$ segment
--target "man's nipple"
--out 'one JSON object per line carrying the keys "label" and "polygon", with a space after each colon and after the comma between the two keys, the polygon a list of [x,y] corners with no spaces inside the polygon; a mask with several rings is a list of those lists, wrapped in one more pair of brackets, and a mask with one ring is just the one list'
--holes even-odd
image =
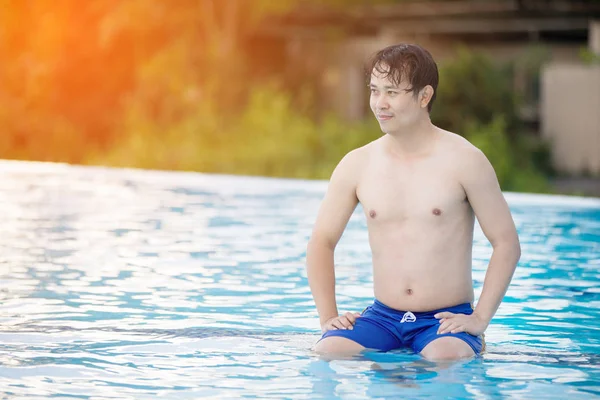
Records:
{"label": "man's nipple", "polygon": [[437,216],[441,215],[442,213],[442,211],[438,208],[434,208],[432,211],[433,214]]}
{"label": "man's nipple", "polygon": [[376,214],[375,210],[371,210],[369,211],[369,215],[371,218],[375,218],[377,214]]}

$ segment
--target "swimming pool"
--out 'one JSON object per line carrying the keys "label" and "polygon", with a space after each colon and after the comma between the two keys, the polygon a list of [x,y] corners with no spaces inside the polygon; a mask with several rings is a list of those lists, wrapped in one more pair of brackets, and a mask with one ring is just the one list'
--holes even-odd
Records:
{"label": "swimming pool", "polygon": [[[369,353],[355,359],[326,362],[309,351],[318,337],[318,320],[307,283],[304,265],[305,247],[327,182],[306,181],[99,168],[0,161],[0,397],[126,399],[168,398],[353,399],[376,398],[525,398],[587,399],[600,396],[600,200],[506,193],[520,234],[523,255],[506,298],[486,333],[488,352],[480,358],[444,366],[428,362],[407,352]],[[362,310],[372,299],[370,259],[365,222],[359,210],[354,214],[336,252],[339,310]],[[474,254],[474,282],[479,296],[491,248],[476,226]]]}

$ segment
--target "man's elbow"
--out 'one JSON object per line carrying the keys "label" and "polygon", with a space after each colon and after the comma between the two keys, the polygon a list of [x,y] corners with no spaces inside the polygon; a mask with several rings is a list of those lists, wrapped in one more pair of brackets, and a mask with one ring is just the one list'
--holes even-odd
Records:
{"label": "man's elbow", "polygon": [[321,237],[311,237],[307,243],[306,254],[306,266],[309,271],[312,269],[320,269],[322,265],[332,259],[335,251],[335,244],[332,245],[331,242]]}
{"label": "man's elbow", "polygon": [[517,232],[515,231],[514,235],[512,235],[511,241],[511,245],[515,259],[516,264],[519,260],[521,256],[521,247],[519,238]]}
{"label": "man's elbow", "polygon": [[521,247],[520,242],[517,235],[513,236],[515,237],[506,238],[503,240],[498,240],[492,243],[494,251],[500,251],[506,254],[507,257],[516,265],[519,260],[521,256]]}
{"label": "man's elbow", "polygon": [[519,242],[517,239],[516,243],[513,243],[512,248],[512,252],[511,252],[513,264],[515,269],[519,261],[521,256],[521,247]]}
{"label": "man's elbow", "polygon": [[319,235],[312,235],[307,244],[307,252],[310,252],[311,250],[320,249],[334,250],[337,243],[333,240],[329,239],[326,237]]}

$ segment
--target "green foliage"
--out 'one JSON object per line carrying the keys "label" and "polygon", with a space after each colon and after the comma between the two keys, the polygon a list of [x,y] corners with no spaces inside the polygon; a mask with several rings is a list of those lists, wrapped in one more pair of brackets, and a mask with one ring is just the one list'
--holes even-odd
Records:
{"label": "green foliage", "polygon": [[[243,98],[243,88],[249,77],[245,67],[252,52],[245,47],[244,38],[267,19],[279,15],[297,4],[299,0],[272,1],[268,0],[179,0],[170,2],[137,0],[98,0],[90,1],[68,0],[41,1],[0,0],[0,65],[0,124],[3,130],[0,140],[0,158],[60,161],[76,163],[121,140],[122,122],[131,111],[125,110],[131,97],[144,98],[144,111],[153,116],[152,123],[170,124],[182,114],[190,113],[190,104],[205,101],[198,96],[225,99],[221,102],[226,107],[231,99]],[[184,93],[191,101],[185,103],[169,100]]]}
{"label": "green foliage", "polygon": [[[201,171],[220,173],[306,178],[328,178],[336,164],[348,151],[372,141],[381,135],[380,129],[371,117],[368,122],[356,124],[345,123],[332,115],[327,115],[317,121],[307,115],[313,100],[310,96],[293,97],[278,85],[253,85],[248,91],[247,102],[241,107],[222,110],[221,105],[195,87],[186,87],[185,73],[165,75],[161,59],[157,58],[141,70],[142,90],[136,91],[126,104],[124,123],[120,127],[119,136],[124,138],[108,154],[98,154],[88,162],[130,167]],[[495,169],[502,188],[510,191],[543,192],[550,190],[541,166],[547,161],[547,151],[542,143],[530,136],[509,134],[508,120],[512,117],[513,125],[517,124],[514,95],[507,87],[509,80],[504,69],[499,69],[481,55],[469,53],[463,49],[458,60],[443,67],[440,73],[455,82],[469,82],[469,78],[474,72],[479,85],[470,83],[466,87],[449,84],[440,87],[441,103],[452,103],[446,108],[465,117],[457,120],[451,113],[446,119],[456,126],[455,131],[461,133],[488,156]],[[180,48],[175,47],[172,54],[163,60],[182,60],[184,56]],[[150,87],[162,96],[151,95],[147,91]],[[496,111],[485,99],[498,106]],[[178,70],[183,71],[186,64],[182,62]],[[473,112],[460,101],[473,107]],[[437,117],[443,119],[444,115],[440,112]]]}
{"label": "green foliage", "polygon": [[[0,63],[0,158],[11,158],[226,173],[309,178],[328,178],[336,163],[349,151],[382,135],[373,117],[362,123],[347,123],[327,113],[318,119],[309,116],[321,105],[305,91],[292,97],[289,87],[307,85],[299,75],[287,80],[288,89],[260,81],[257,76],[269,76],[281,66],[267,45],[255,54],[248,37],[271,18],[298,6],[302,8],[342,7],[351,14],[372,6],[374,2],[330,0],[252,0],[180,0],[168,3],[139,0],[97,0],[88,2],[57,0],[52,2],[7,0],[0,17],[0,57],[11,62]],[[547,149],[537,141],[522,135],[517,110],[519,100],[513,91],[510,66],[498,66],[485,57],[462,48],[456,61],[442,66],[438,100],[433,109],[433,123],[469,137],[486,150],[498,170],[503,188],[510,190],[543,190],[539,170],[547,172]],[[537,66],[524,63],[528,73],[535,74]],[[341,31],[329,32],[336,41]]]}
{"label": "green foliage", "polygon": [[589,47],[581,47],[579,50],[579,57],[582,62],[587,65],[600,65],[600,54],[595,53],[588,48]]}
{"label": "green foliage", "polygon": [[440,65],[440,80],[437,97],[432,112],[432,119],[442,128],[458,133],[463,132],[469,124],[476,122],[487,124],[492,122],[497,115],[503,115],[508,130],[513,132],[521,127],[517,113],[517,108],[519,101],[513,89],[512,78],[509,65],[496,65],[487,57],[481,53],[470,51],[464,47],[459,47],[456,58],[450,62]]}
{"label": "green foliage", "polygon": [[484,152],[496,170],[501,187],[505,190],[531,192],[546,192],[550,190],[547,176],[552,173],[548,148],[546,143],[526,132],[518,114],[518,107],[522,104],[520,96],[513,88],[513,73],[516,68],[534,80],[541,64],[547,60],[547,52],[542,48],[529,49],[526,55],[512,63],[496,64],[490,59],[482,54],[460,47],[456,59],[440,66],[440,83],[438,87],[438,95],[432,111],[432,121],[445,129],[461,134]]}
{"label": "green foliage", "polygon": [[381,135],[379,128],[372,122],[353,124],[344,124],[336,117],[329,115],[317,121],[307,116],[289,94],[269,85],[252,89],[248,104],[240,114],[220,117],[212,107],[199,108],[196,112],[184,116],[164,131],[146,113],[133,111],[129,113],[123,132],[124,140],[106,154],[97,154],[87,161],[92,164],[105,164],[127,167],[200,171],[219,173],[324,179],[328,178],[336,164],[348,151],[366,144]]}
{"label": "green foliage", "polygon": [[550,188],[546,177],[535,165],[531,160],[527,158],[528,153],[523,145],[518,152],[513,149],[506,131],[506,122],[502,116],[497,116],[488,124],[471,123],[466,127],[465,136],[469,141],[483,152],[495,169],[500,185],[503,190],[519,192],[548,192]]}

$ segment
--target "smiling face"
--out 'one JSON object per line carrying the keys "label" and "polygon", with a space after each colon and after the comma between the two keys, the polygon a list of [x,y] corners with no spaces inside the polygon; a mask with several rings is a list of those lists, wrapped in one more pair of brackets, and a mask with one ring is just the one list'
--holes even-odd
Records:
{"label": "smiling face", "polygon": [[377,69],[373,69],[370,82],[370,107],[379,123],[381,128],[384,133],[389,133],[400,132],[415,125],[424,117],[428,118],[428,112],[427,105],[431,97],[433,90],[430,86],[427,86],[417,93],[411,91],[410,84],[403,78],[398,85],[392,81],[390,75],[381,72]]}
{"label": "smiling face", "polygon": [[384,133],[398,133],[415,130],[422,122],[430,122],[429,113],[435,100],[439,77],[437,66],[431,54],[421,46],[414,44],[397,44],[381,49],[370,58],[366,66],[367,77],[371,91],[370,104],[372,110],[379,122]]}

